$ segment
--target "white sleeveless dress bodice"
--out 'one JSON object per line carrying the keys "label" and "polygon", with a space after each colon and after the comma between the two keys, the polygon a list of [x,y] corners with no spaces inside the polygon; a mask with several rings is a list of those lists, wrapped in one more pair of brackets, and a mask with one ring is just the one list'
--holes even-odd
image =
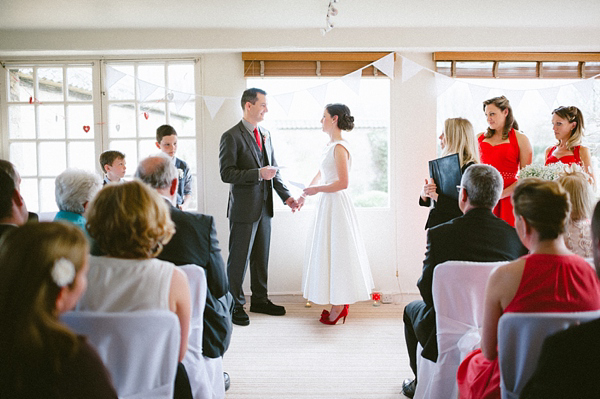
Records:
{"label": "white sleeveless dress bodice", "polygon": [[[354,207],[346,189],[331,193],[319,193],[314,221],[308,235],[303,275],[303,296],[313,303],[338,305],[349,304],[369,299],[374,286],[371,272],[364,244],[360,232]],[[330,142],[323,150],[320,168],[321,179],[320,184],[328,184],[338,179],[334,155],[334,150],[337,145],[342,145],[350,152],[347,141]]]}
{"label": "white sleeveless dress bodice", "polygon": [[150,259],[125,259],[90,256],[88,278],[88,288],[78,303],[76,309],[83,311],[124,312],[140,310],[161,309],[169,310],[169,296],[171,281],[175,266],[171,263],[154,258]]}

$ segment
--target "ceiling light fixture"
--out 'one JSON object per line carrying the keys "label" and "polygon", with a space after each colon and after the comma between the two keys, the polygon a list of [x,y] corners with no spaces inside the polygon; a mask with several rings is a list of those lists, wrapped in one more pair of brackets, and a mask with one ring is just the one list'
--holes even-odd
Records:
{"label": "ceiling light fixture", "polygon": [[338,14],[338,10],[332,5],[337,2],[338,4],[339,0],[331,0],[329,3],[326,18],[326,27],[320,30],[323,36],[334,28],[334,24],[331,20],[331,18],[336,16]]}

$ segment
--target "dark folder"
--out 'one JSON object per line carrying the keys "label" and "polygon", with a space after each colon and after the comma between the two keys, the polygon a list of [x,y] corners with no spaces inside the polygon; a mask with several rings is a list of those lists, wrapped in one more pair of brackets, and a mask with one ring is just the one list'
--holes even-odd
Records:
{"label": "dark folder", "polygon": [[434,179],[437,188],[436,192],[455,199],[458,200],[458,192],[455,186],[460,185],[462,175],[459,160],[458,154],[454,154],[429,161],[429,171],[430,177]]}

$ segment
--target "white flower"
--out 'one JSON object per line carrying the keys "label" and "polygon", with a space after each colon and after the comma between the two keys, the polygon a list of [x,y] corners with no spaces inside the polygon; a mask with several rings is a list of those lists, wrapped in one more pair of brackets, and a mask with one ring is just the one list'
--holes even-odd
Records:
{"label": "white flower", "polygon": [[73,264],[70,260],[64,258],[60,258],[54,262],[54,264],[52,268],[51,275],[54,281],[59,287],[63,287],[73,282],[76,274],[75,268]]}
{"label": "white flower", "polygon": [[179,180],[180,179],[182,179],[184,175],[184,173],[183,169],[178,169]]}

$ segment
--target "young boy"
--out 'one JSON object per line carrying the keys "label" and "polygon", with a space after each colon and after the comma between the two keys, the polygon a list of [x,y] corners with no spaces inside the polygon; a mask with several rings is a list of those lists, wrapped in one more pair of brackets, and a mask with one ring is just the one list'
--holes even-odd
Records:
{"label": "young boy", "polygon": [[177,149],[177,134],[174,128],[169,125],[163,125],[158,127],[156,133],[156,146],[173,160],[178,171],[177,207],[183,210],[185,210],[189,204],[191,198],[192,188],[192,177],[187,163],[175,156]]}
{"label": "young boy", "polygon": [[104,152],[100,156],[99,160],[104,176],[104,185],[111,183],[118,183],[124,181],[123,178],[125,176],[126,170],[125,154],[118,151],[109,150]]}

